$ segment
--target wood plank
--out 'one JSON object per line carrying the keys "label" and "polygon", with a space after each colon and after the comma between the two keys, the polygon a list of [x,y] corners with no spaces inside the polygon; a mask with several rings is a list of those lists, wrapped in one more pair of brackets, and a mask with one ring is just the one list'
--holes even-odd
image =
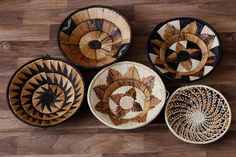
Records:
{"label": "wood plank", "polygon": [[[26,154],[24,153],[31,154],[77,154],[94,153],[98,154],[108,152],[112,152],[123,153],[132,151],[133,152],[141,152],[143,149],[142,134],[125,133],[123,134],[94,134],[95,135],[87,134],[67,134],[66,133],[59,135],[31,136],[19,137],[17,141],[17,153],[20,154]],[[34,141],[33,143],[29,141]]]}
{"label": "wood plank", "polygon": [[184,157],[182,156],[191,157],[207,157],[206,152],[197,151],[191,152],[192,151],[188,151],[184,152],[170,152],[154,153],[156,152],[151,153],[147,152],[149,153],[122,153],[116,154],[112,153],[108,154],[103,154],[103,157],[145,157],[143,156],[148,157]]}
{"label": "wood plank", "polygon": [[183,152],[187,150],[190,151],[216,151],[214,150],[221,151],[227,151],[234,150],[234,146],[236,143],[236,141],[234,139],[236,136],[236,132],[234,131],[229,131],[226,135],[219,140],[211,144],[205,145],[199,145],[189,144],[182,141],[178,139],[173,135],[168,132],[164,133],[157,133],[159,132],[146,134],[144,136],[144,151],[151,152],[161,152],[165,151],[166,152],[179,151]]}
{"label": "wood plank", "polygon": [[81,6],[98,5],[102,5],[100,4],[111,6],[113,7],[114,5],[117,6],[137,5],[154,4],[165,3],[163,4],[168,3],[173,4],[171,3],[192,4],[213,3],[213,4],[217,2],[221,2],[221,0],[196,0],[198,1],[194,0],[134,0],[123,0],[115,1],[115,2],[111,0],[94,0],[90,1],[80,0],[71,0],[69,1],[68,2],[68,7],[70,7],[74,8],[74,6]]}
{"label": "wood plank", "polygon": [[42,10],[30,11],[26,11],[24,15],[23,22],[23,24],[27,25],[28,24],[32,25],[33,24],[48,24],[46,25],[55,24],[59,24],[71,13],[76,9],[58,9],[56,10],[46,10],[40,11]]}
{"label": "wood plank", "polygon": [[102,154],[65,154],[53,155],[49,154],[51,155],[5,155],[2,157],[102,157]]}
{"label": "wood plank", "polygon": [[[23,24],[27,25],[28,24],[32,25],[37,24],[61,24],[66,17],[70,14],[77,10],[79,8],[68,8],[66,9],[45,10],[27,11],[24,14],[23,20]],[[123,15],[130,20],[134,19],[134,15],[133,13],[134,7],[132,6],[121,6],[123,7],[116,6],[115,9],[116,9],[123,13],[121,14]]]}
{"label": "wood plank", "polygon": [[29,25],[25,26],[20,25],[16,26],[10,25],[0,25],[0,41],[37,41],[49,40],[49,26],[39,26],[41,25],[33,26]]}
{"label": "wood plank", "polygon": [[1,57],[0,63],[1,67],[0,72],[0,76],[4,75],[8,75],[14,73],[16,68],[16,58],[11,58]]}
{"label": "wood plank", "polygon": [[0,11],[0,25],[19,25],[23,23],[23,16],[24,12],[22,11]]}
{"label": "wood plank", "polygon": [[0,74],[1,83],[0,88],[0,94],[5,94],[6,92],[7,86],[9,81],[11,77],[11,75],[5,75],[1,76]]}
{"label": "wood plank", "polygon": [[54,25],[50,25],[50,41],[54,41],[57,42],[58,40],[58,33],[60,25],[56,24],[52,24]]}
{"label": "wood plank", "polygon": [[58,47],[58,45],[56,41],[3,41],[1,42],[0,43],[0,56],[3,57],[15,58],[16,57],[31,57],[35,58],[36,57],[40,57],[47,54],[52,55],[60,55],[62,54]]}
{"label": "wood plank", "polygon": [[[166,19],[182,16],[193,16],[197,18],[199,18],[206,21],[214,27],[217,31],[222,32],[235,32],[236,30],[236,16],[234,11],[230,11],[226,13],[225,10],[221,9],[223,7],[220,7],[222,3],[221,1],[218,6],[213,4],[209,5],[202,4],[204,5],[194,4],[155,4],[139,5],[135,6],[135,19],[138,21],[143,21],[145,24],[145,21],[151,21],[149,20],[155,21],[160,20],[158,21],[163,21]],[[234,2],[228,2],[224,5],[229,5],[235,8],[236,4],[235,2]]]}
{"label": "wood plank", "polygon": [[54,55],[50,53],[48,53],[46,54],[41,56],[41,55],[37,57],[36,56],[34,57],[21,57],[17,58],[17,66],[18,68],[30,61],[34,59],[42,57],[46,55],[50,55],[52,57],[59,58],[63,58],[63,56]]}
{"label": "wood plank", "polygon": [[[222,44],[223,53],[226,54],[224,53],[230,54],[226,56],[230,56],[233,53],[235,53],[235,47],[234,43],[236,42],[236,32],[229,32],[227,33],[222,33],[221,32],[220,37]],[[229,63],[233,64],[236,62],[226,62]],[[225,57],[224,54],[223,57]]]}
{"label": "wood plank", "polygon": [[54,9],[56,9],[65,8],[67,5],[67,0],[59,0],[61,1],[55,0],[49,0],[51,1],[45,0],[17,0],[11,1],[5,0],[1,0],[0,9],[1,10],[34,10]]}
{"label": "wood plank", "polygon": [[236,151],[222,151],[224,152],[220,151],[214,151],[210,152],[207,152],[207,157],[235,157]]}
{"label": "wood plank", "polygon": [[[32,128],[31,126],[28,126],[22,122],[17,119],[10,110],[0,110],[0,130],[4,132],[5,131],[16,131],[17,128],[18,129],[22,129],[27,130],[29,128],[33,129]],[[18,131],[20,130],[17,130]]]}
{"label": "wood plank", "polygon": [[5,89],[1,92],[0,93],[1,100],[0,103],[0,110],[9,110],[9,107],[7,102],[6,89]]}
{"label": "wood plank", "polygon": [[1,157],[3,155],[16,154],[17,149],[17,145],[16,140],[17,137],[2,137],[1,135],[0,140],[0,145],[1,145],[0,149],[0,153]]}
{"label": "wood plank", "polygon": [[[161,1],[159,0],[134,0],[136,1],[130,0],[122,0],[116,1],[114,4],[114,1],[108,0],[95,0],[91,1],[77,0],[72,0],[68,1],[68,5],[69,9],[70,7],[74,8],[74,6],[84,6],[95,5],[99,5],[104,4],[102,5],[112,6],[116,5],[117,6],[121,6],[134,5],[146,3],[159,2]],[[173,0],[176,1],[178,0]]]}

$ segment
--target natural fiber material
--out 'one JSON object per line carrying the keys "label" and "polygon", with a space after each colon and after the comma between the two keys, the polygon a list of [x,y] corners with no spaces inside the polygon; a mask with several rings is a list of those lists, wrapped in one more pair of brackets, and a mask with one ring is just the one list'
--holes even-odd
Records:
{"label": "natural fiber material", "polygon": [[172,133],[182,140],[186,142],[198,144],[204,144],[213,142],[217,140],[223,136],[229,128],[231,121],[231,112],[230,107],[227,101],[221,93],[210,87],[201,85],[194,85],[192,86],[183,87],[178,89],[172,94],[167,103],[165,114],[166,122]]}
{"label": "natural fiber material", "polygon": [[154,29],[148,41],[148,54],[150,59],[156,70],[168,78],[172,80],[183,81],[193,81],[201,78],[205,76],[211,72],[218,62],[220,57],[220,45],[218,37],[216,33],[213,28],[204,22],[200,20],[191,18],[177,18],[160,24]]}
{"label": "natural fiber material", "polygon": [[129,46],[131,39],[131,32],[129,24],[123,16],[114,10],[110,8],[99,6],[95,6],[82,9],[75,12],[68,16],[62,24],[59,31],[59,45],[64,54],[71,60],[75,63],[83,67],[94,68],[106,65],[113,62],[124,54],[127,50]]}
{"label": "natural fiber material", "polygon": [[34,60],[26,64],[17,71],[14,75],[9,83],[8,90],[8,99],[10,107],[14,114],[25,123],[30,124],[36,126],[52,126],[60,123],[64,121],[73,115],[77,111],[81,104],[83,98],[84,92],[84,84],[80,74],[77,71],[72,65],[61,60],[46,57]]}
{"label": "natural fiber material", "polygon": [[131,129],[140,127],[147,124],[157,116],[162,108],[164,104],[165,100],[166,91],[163,83],[159,76],[153,71],[144,65],[133,62],[119,62],[121,63],[114,64],[104,69],[95,76],[90,85],[88,91],[88,101],[90,108],[96,117],[105,124],[111,127],[119,129]]}

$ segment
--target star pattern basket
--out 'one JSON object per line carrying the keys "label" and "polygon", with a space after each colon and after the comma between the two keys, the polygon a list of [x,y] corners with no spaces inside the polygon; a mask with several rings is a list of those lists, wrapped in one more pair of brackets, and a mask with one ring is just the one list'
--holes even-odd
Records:
{"label": "star pattern basket", "polygon": [[102,122],[107,125],[113,128],[120,129],[132,129],[140,127],[145,125],[152,121],[160,112],[165,102],[166,94],[165,86],[160,78],[154,71],[147,67],[141,64],[134,62],[119,62],[108,67],[99,72],[94,78],[91,83],[88,90],[87,97],[89,106],[94,115]]}
{"label": "star pattern basket", "polygon": [[205,144],[213,142],[219,139],[226,133],[230,126],[231,120],[231,110],[229,105],[227,101],[221,93],[214,89],[208,86],[200,85],[193,85],[191,86],[181,87],[174,92],[170,97],[167,103],[165,112],[165,116],[166,122],[169,128],[174,135],[185,142],[197,144]]}
{"label": "star pattern basket", "polygon": [[131,40],[131,30],[130,26],[127,21],[121,14],[114,10],[114,9],[102,6],[90,6],[92,7],[83,8],[73,13],[66,18],[61,25],[59,32],[58,38],[59,42],[59,46],[62,51],[66,57],[81,67],[88,68],[97,68],[112,63],[122,56],[128,50]]}
{"label": "star pattern basket", "polygon": [[198,19],[192,18],[175,18],[162,23],[158,24],[152,33],[148,41],[148,56],[156,71],[163,75],[169,79],[182,82],[187,82],[194,81],[200,79],[204,77],[212,71],[216,66],[219,61],[221,54],[221,48],[219,38],[215,30],[208,24]]}
{"label": "star pattern basket", "polygon": [[21,120],[26,123],[34,126],[45,127],[52,126],[60,123],[71,117],[78,109],[80,106],[83,98],[84,92],[84,85],[82,77],[78,71],[68,62],[64,61],[60,59],[54,59],[50,57],[44,57],[29,62],[19,68],[10,81],[8,87],[7,95],[10,108],[15,115]]}

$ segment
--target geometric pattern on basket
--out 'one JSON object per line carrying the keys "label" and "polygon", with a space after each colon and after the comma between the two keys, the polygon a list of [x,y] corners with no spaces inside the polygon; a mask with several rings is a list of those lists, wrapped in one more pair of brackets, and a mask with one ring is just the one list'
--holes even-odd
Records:
{"label": "geometric pattern on basket", "polygon": [[204,23],[199,20],[188,18],[186,19],[182,19],[172,20],[155,28],[150,38],[148,44],[149,50],[149,56],[156,69],[167,77],[171,79],[177,80],[190,81],[196,80],[208,74],[216,65],[219,60],[220,54],[220,46],[218,37],[212,29]]}
{"label": "geometric pattern on basket", "polygon": [[[161,101],[152,94],[155,80],[155,76],[149,76],[141,78],[138,71],[135,66],[130,66],[124,75],[123,75],[117,70],[109,68],[108,73],[106,79],[106,84],[100,84],[93,88],[94,91],[99,99],[99,102],[95,106],[95,110],[104,114],[108,116],[115,126],[119,125],[124,124],[131,122],[145,123],[147,119],[148,112],[158,105]],[[143,100],[138,100],[137,95],[141,96]]]}
{"label": "geometric pattern on basket", "polygon": [[38,59],[34,61],[29,63],[21,68],[13,77],[9,84],[8,93],[8,98],[10,107],[16,116],[26,123],[36,126],[50,126],[55,125],[64,121],[73,115],[77,110],[80,107],[83,96],[84,86],[82,79],[79,73],[70,65],[62,61],[53,59]]}
{"label": "geometric pattern on basket", "polygon": [[178,90],[170,99],[167,105],[166,110],[166,118],[167,122],[172,130],[180,137],[188,141],[196,143],[207,143],[212,141],[220,137],[228,130],[230,123],[230,109],[228,103],[217,92],[205,86],[200,87],[190,87],[183,89]]}
{"label": "geometric pattern on basket", "polygon": [[103,7],[92,7],[90,8],[86,8],[78,11],[69,16],[62,24],[60,28],[59,35],[59,45],[65,55],[71,60],[81,66],[88,67],[99,67],[110,63],[114,61],[119,57],[124,54],[127,49],[128,49],[131,38],[131,34],[130,27],[126,20],[120,14],[113,10],[109,8]]}

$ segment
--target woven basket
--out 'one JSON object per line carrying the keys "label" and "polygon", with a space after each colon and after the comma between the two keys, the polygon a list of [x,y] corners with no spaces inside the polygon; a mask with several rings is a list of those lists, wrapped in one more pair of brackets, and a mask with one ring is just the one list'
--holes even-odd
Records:
{"label": "woven basket", "polygon": [[84,85],[82,77],[78,71],[68,62],[64,61],[60,59],[54,59],[50,57],[45,57],[33,60],[27,63],[17,70],[17,71],[11,79],[9,83],[8,88],[7,95],[10,108],[15,115],[21,120],[26,123],[34,126],[45,127],[52,126],[60,123],[71,117],[78,109],[80,106],[83,98],[84,92]]}
{"label": "woven basket", "polygon": [[59,42],[59,46],[62,51],[66,57],[81,67],[88,68],[97,68],[111,63],[115,61],[123,55],[127,51],[131,41],[131,30],[130,26],[125,18],[119,13],[114,9],[102,6],[90,6],[92,7],[83,8],[76,11],[69,15],[63,22],[60,27],[59,32],[58,38]]}
{"label": "woven basket", "polygon": [[231,110],[229,105],[226,99],[221,93],[210,87],[202,85],[191,85],[193,86],[188,86],[177,89],[170,97],[167,103],[165,112],[165,116],[166,122],[169,128],[174,135],[180,139],[186,142],[196,144],[205,144],[213,142],[219,139],[226,133],[230,126],[231,120]]}
{"label": "woven basket", "polygon": [[104,69],[97,74],[92,81],[89,87],[87,97],[89,106],[94,115],[102,122],[108,126],[117,129],[132,129],[140,127],[145,125],[152,121],[160,112],[164,104],[166,96],[165,86],[160,78],[154,71],[147,67],[141,64],[134,62],[129,62],[127,61],[114,64]]}
{"label": "woven basket", "polygon": [[156,71],[163,75],[169,79],[182,82],[187,82],[194,81],[200,79],[204,77],[208,74],[215,68],[219,61],[221,54],[221,48],[219,38],[215,30],[208,24],[201,20],[193,18],[178,18],[169,20],[159,24],[156,26],[148,40],[148,56]]}

